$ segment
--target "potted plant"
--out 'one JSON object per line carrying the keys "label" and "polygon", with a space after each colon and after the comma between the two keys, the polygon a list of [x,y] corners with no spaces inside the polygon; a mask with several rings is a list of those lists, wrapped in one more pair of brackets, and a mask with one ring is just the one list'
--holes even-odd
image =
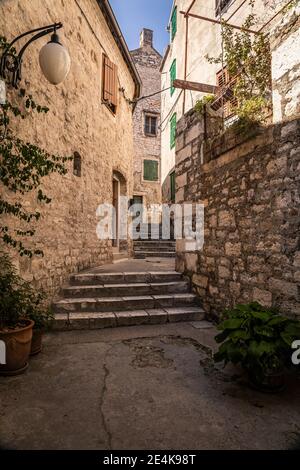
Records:
{"label": "potted plant", "polygon": [[28,318],[28,311],[31,299],[30,294],[30,286],[19,277],[7,254],[0,253],[0,263],[1,267],[0,276],[0,340],[5,344],[5,360],[5,364],[0,364],[0,375],[16,375],[25,371],[28,366],[28,360],[31,348],[32,330],[34,322]]}
{"label": "potted plant", "polygon": [[[33,308],[29,313],[29,317],[34,323],[33,333],[31,346],[31,350],[30,354],[31,356],[36,355],[41,352],[42,348],[42,338],[45,331],[50,327],[53,320],[54,316],[50,309],[44,308],[46,309],[40,308],[39,303],[34,310]],[[41,303],[44,298],[43,294],[40,294]]]}
{"label": "potted plant", "polygon": [[239,364],[247,371],[251,385],[264,392],[276,392],[284,389],[285,379],[285,366],[291,361],[292,351],[291,346],[294,340],[300,338],[300,321],[292,320],[279,314],[275,309],[268,309],[256,302],[245,305],[239,305],[224,313],[226,319],[217,328],[222,332],[215,337],[217,343],[222,343],[218,352],[213,356],[216,362]]}

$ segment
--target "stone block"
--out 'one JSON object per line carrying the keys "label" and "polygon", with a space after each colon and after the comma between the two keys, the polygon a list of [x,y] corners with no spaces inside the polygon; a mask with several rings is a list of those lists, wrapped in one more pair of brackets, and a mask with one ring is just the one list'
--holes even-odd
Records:
{"label": "stone block", "polygon": [[149,323],[152,324],[162,324],[167,322],[168,318],[167,312],[165,310],[161,309],[155,309],[151,310],[147,310],[147,312],[149,316]]}
{"label": "stone block", "polygon": [[286,281],[282,279],[271,278],[269,281],[269,286],[270,290],[276,294],[280,294],[286,296],[284,297],[289,297],[298,298],[298,287],[297,283],[294,283]]}
{"label": "stone block", "polygon": [[241,243],[233,243],[227,242],[225,245],[225,251],[226,255],[231,256],[240,256],[241,254],[241,247],[242,247]]}
{"label": "stone block", "polygon": [[187,183],[187,173],[182,173],[184,174],[177,176],[176,174],[176,188],[179,188],[177,189],[184,187]]}
{"label": "stone block", "polygon": [[267,307],[271,307],[272,305],[272,293],[269,291],[260,289],[255,287],[253,290],[253,300],[258,302],[264,306]]}
{"label": "stone block", "polygon": [[116,317],[114,313],[112,312],[106,312],[104,313],[94,313],[90,314],[89,319],[89,328],[92,329],[101,329],[111,327],[115,327],[116,325]]}
{"label": "stone block", "polygon": [[117,326],[129,326],[134,325],[145,324],[149,323],[149,316],[146,310],[136,310],[136,311],[116,312],[115,313],[116,318]]}
{"label": "stone block", "polygon": [[232,277],[230,270],[223,266],[219,266],[218,272],[219,270],[219,276],[222,278],[228,279]]}
{"label": "stone block", "polygon": [[185,160],[192,157],[192,148],[191,144],[186,146],[177,152],[176,153],[176,165],[178,165]]}
{"label": "stone block", "polygon": [[208,284],[208,277],[204,275],[200,274],[194,274],[192,277],[192,281],[193,285],[195,285],[199,287],[204,288],[206,289]]}
{"label": "stone block", "polygon": [[241,287],[240,283],[236,282],[230,282],[229,287],[229,289],[231,293],[234,297],[236,297],[240,296],[241,291]]}
{"label": "stone block", "polygon": [[69,317],[69,328],[72,330],[84,330],[89,329],[89,316],[81,313],[71,313]]}
{"label": "stone block", "polygon": [[235,225],[235,221],[234,216],[231,212],[224,210],[226,211],[221,211],[219,212],[218,221],[219,227],[234,227]]}
{"label": "stone block", "polygon": [[202,131],[202,127],[200,123],[197,123],[189,129],[185,134],[185,138],[186,144],[188,144],[194,140],[199,138]]}
{"label": "stone block", "polygon": [[185,267],[187,271],[196,272],[197,272],[198,255],[195,253],[185,253],[184,257],[185,259]]}
{"label": "stone block", "polygon": [[215,286],[209,285],[209,292],[211,296],[218,296],[219,292],[219,288]]}
{"label": "stone block", "polygon": [[185,201],[185,189],[184,187],[182,188],[178,188],[180,189],[176,190],[176,195],[175,199],[176,203],[181,203]]}

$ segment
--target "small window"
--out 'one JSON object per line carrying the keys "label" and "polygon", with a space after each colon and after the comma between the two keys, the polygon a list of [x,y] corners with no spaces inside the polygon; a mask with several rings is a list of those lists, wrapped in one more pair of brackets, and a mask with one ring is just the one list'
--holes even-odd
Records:
{"label": "small window", "polygon": [[173,41],[175,37],[177,30],[177,6],[176,6],[173,11],[171,19],[171,40]]}
{"label": "small window", "polygon": [[171,202],[175,203],[175,171],[173,171],[170,175],[170,188],[171,198]]}
{"label": "small window", "polygon": [[177,115],[178,114],[174,113],[170,121],[170,147],[171,149],[175,147],[176,141],[176,131],[177,119]]}
{"label": "small window", "polygon": [[114,114],[116,114],[117,107],[118,89],[117,66],[112,62],[109,59],[104,53],[103,56],[103,64],[102,87],[102,97],[103,101]]}
{"label": "small window", "polygon": [[73,174],[78,177],[82,176],[81,175],[81,156],[78,152],[74,152],[73,161]]}
{"label": "small window", "polygon": [[145,128],[144,130],[146,135],[152,136],[156,136],[157,134],[157,116],[147,115],[146,113],[145,118]]}
{"label": "small window", "polygon": [[144,160],[144,180],[147,181],[157,181],[159,180],[158,173],[158,161],[154,160]]}
{"label": "small window", "polygon": [[226,12],[229,6],[232,2],[234,0],[216,0],[216,16],[218,16],[222,13]]}
{"label": "small window", "polygon": [[170,69],[170,82],[171,86],[170,93],[171,91],[171,96],[173,95],[175,91],[175,87],[173,85],[174,80],[176,80],[176,60],[175,58]]}

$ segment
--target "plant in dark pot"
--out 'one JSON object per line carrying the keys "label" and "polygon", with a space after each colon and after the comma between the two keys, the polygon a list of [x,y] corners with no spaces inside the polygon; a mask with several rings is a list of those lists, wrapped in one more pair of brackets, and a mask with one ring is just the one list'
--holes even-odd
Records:
{"label": "plant in dark pot", "polygon": [[222,332],[215,337],[217,343],[222,343],[214,357],[215,362],[221,362],[239,364],[247,371],[251,385],[257,389],[266,392],[277,392],[283,390],[285,383],[285,366],[291,362],[293,341],[300,338],[300,322],[278,314],[277,310],[266,308],[256,302],[245,305],[238,305],[231,310],[227,310],[224,314],[225,319],[217,328]]}
{"label": "plant in dark pot", "polygon": [[0,375],[16,375],[25,371],[28,366],[28,359],[31,351],[32,333],[34,325],[34,321],[31,317],[41,311],[42,296],[33,289],[29,283],[25,281],[17,274],[16,270],[9,257],[6,253],[0,252],[0,340],[3,347],[4,354],[0,362]]}

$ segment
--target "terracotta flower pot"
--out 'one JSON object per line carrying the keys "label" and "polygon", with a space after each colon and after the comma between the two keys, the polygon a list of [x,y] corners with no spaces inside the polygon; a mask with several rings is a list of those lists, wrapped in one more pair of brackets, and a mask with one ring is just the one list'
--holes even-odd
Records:
{"label": "terracotta flower pot", "polygon": [[43,330],[34,328],[33,331],[31,346],[31,349],[30,356],[36,355],[40,353],[42,349],[42,344]]}
{"label": "terracotta flower pot", "polygon": [[0,364],[0,375],[17,375],[22,373],[28,368],[28,361],[31,349],[32,331],[34,324],[31,320],[24,321],[24,327],[17,328],[7,331],[0,330],[0,340],[5,343],[6,353],[6,364]]}

